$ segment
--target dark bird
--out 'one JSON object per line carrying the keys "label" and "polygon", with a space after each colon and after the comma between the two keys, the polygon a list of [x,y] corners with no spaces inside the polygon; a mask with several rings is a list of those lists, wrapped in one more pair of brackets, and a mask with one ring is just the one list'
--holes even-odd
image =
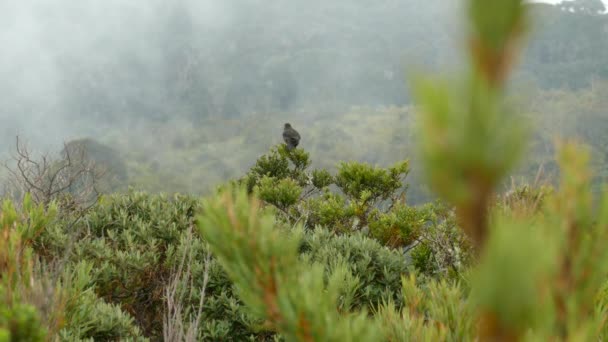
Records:
{"label": "dark bird", "polygon": [[283,138],[287,147],[287,150],[291,151],[293,149],[298,146],[300,139],[300,134],[294,129],[292,127],[289,123],[284,124]]}

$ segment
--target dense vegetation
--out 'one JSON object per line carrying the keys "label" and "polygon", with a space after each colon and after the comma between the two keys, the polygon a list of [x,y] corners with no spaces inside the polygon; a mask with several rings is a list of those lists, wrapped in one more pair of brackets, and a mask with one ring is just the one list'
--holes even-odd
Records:
{"label": "dense vegetation", "polygon": [[[602,188],[605,172],[602,106],[606,104],[605,65],[596,59],[581,59],[577,54],[602,45],[604,39],[577,41],[577,52],[566,58],[551,34],[535,42],[518,74],[514,66],[531,23],[555,20],[556,15],[600,26],[606,24],[597,1],[583,0],[557,6],[531,5],[522,0],[467,0],[466,69],[453,78],[416,74],[410,82],[416,107],[387,107],[368,117],[364,109],[354,109],[342,119],[321,118],[307,130],[305,147],[289,150],[279,143],[251,162],[249,170],[209,191],[205,199],[194,195],[158,195],[125,188],[127,184],[161,184],[176,193],[210,177],[204,171],[217,167],[217,176],[239,169],[240,156],[227,156],[203,133],[222,134],[235,130],[229,126],[198,126],[167,131],[162,119],[153,124],[183,157],[193,161],[202,139],[218,165],[196,170],[181,162],[179,180],[159,164],[157,172],[145,173],[149,160],[129,157],[91,139],[67,142],[58,160],[37,160],[23,149],[16,161],[15,184],[25,186],[7,193],[0,209],[0,341],[91,340],[250,341],[591,341],[608,339],[608,250],[603,245],[608,237],[608,193]],[[522,76],[532,58],[547,68],[575,60],[588,64],[589,76],[539,79],[533,99],[520,100],[521,92],[510,89],[509,75]],[[236,113],[242,133],[216,144],[233,144],[239,153],[255,154],[258,145],[266,144],[272,128],[247,124],[255,120]],[[80,188],[90,189],[92,177],[80,178],[80,167],[111,170],[100,197],[96,191],[79,198]],[[542,164],[549,180],[521,186],[508,180],[509,175],[533,175]],[[550,140],[555,132],[584,138],[588,145]],[[290,88],[282,85],[277,107],[289,107]],[[74,162],[71,151],[83,148],[92,164]],[[327,13],[350,8],[340,1],[326,6]],[[385,146],[383,151],[365,147],[372,139]],[[176,21],[187,25],[186,12],[175,12]],[[241,10],[252,10],[255,1],[239,3]],[[57,178],[70,180],[57,187],[52,187]],[[532,131],[526,121],[532,119],[538,128]],[[435,200],[420,204],[432,192]],[[387,4],[378,9],[398,11]],[[248,19],[242,29],[258,22]],[[540,19],[533,14],[544,9]]]}
{"label": "dense vegetation", "polygon": [[[6,235],[3,273],[16,281],[9,293],[7,305],[14,308],[4,319],[10,331],[19,331],[21,323],[30,329],[36,320],[41,320],[48,332],[64,339],[112,339],[120,336],[162,338],[164,318],[168,310],[182,307],[184,321],[196,314],[203,287],[205,295],[198,335],[207,340],[269,339],[273,334],[260,326],[260,322],[245,309],[232,283],[215,258],[210,258],[208,246],[193,229],[196,215],[202,208],[201,200],[187,196],[150,195],[138,191],[123,195],[103,196],[97,205],[86,212],[66,210],[53,204],[47,207],[34,205],[30,197],[16,210],[10,202],[5,202],[2,212],[3,228]],[[410,207],[404,202],[402,180],[408,170],[406,161],[388,170],[357,163],[342,164],[335,177],[325,170],[307,171],[308,154],[300,149],[289,152],[281,145],[262,157],[240,182],[248,184],[272,205],[268,209],[277,215],[279,227],[287,231],[306,214],[308,231],[297,247],[302,259],[327,265],[327,273],[344,264],[352,274],[351,298],[343,304],[345,309],[376,308],[385,300],[401,302],[401,275],[409,273],[411,267],[417,267],[429,276],[452,275],[460,269],[466,257],[450,249],[453,244],[462,244],[462,251],[466,254],[466,241],[456,228],[452,214],[442,206]],[[176,281],[172,306],[168,307],[168,287]],[[36,308],[51,306],[52,312],[43,312],[44,318],[36,318]],[[25,315],[15,301],[29,303],[30,314]],[[329,191],[330,184],[338,184],[345,194]],[[28,279],[42,282],[41,287],[28,288]],[[40,298],[40,291],[54,292],[53,298]],[[23,248],[27,251],[16,259],[10,254]],[[19,268],[22,262],[33,263],[33,269]],[[382,200],[391,202],[381,211],[378,205]],[[11,291],[23,292],[23,297],[12,297]],[[405,258],[401,249],[409,246],[410,251]]]}

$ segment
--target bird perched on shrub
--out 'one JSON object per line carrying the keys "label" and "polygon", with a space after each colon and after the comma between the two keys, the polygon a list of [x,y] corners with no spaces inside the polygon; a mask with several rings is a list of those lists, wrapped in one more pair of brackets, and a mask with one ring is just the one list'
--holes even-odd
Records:
{"label": "bird perched on shrub", "polygon": [[294,129],[292,127],[289,123],[285,123],[284,128],[283,134],[283,138],[287,147],[287,150],[291,150],[298,146],[300,139],[300,134]]}

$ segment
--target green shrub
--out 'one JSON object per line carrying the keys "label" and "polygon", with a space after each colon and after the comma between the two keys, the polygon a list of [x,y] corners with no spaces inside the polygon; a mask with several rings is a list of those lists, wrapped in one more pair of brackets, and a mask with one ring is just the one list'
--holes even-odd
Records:
{"label": "green shrub", "polygon": [[302,188],[298,186],[297,182],[292,179],[286,178],[287,179],[276,180],[265,175],[260,181],[259,185],[256,189],[260,198],[270,204],[284,211],[298,202],[302,191]]}
{"label": "green shrub", "polygon": [[401,277],[409,273],[409,267],[411,266],[401,252],[389,249],[360,233],[337,236],[328,230],[319,228],[310,233],[303,236],[301,241],[300,250],[306,259],[326,266],[328,273],[333,272],[337,264],[342,265],[358,280],[358,287],[353,291],[354,297],[351,308],[358,309],[366,308],[374,309],[385,300],[393,300],[400,304],[400,291]]}
{"label": "green shrub", "polygon": [[250,193],[255,190],[257,196],[267,204],[279,209],[278,216],[290,223],[305,222],[306,228],[311,229],[318,225],[325,227],[337,233],[344,234],[355,231],[364,231],[369,236],[388,246],[395,247],[404,247],[414,242],[425,227],[424,218],[426,214],[424,210],[406,205],[404,199],[407,186],[402,182],[409,172],[409,161],[400,162],[389,168],[381,168],[364,163],[352,162],[343,162],[338,165],[335,177],[325,169],[306,170],[310,164],[309,155],[301,149],[287,151],[282,144],[271,149],[269,153],[260,157],[245,177],[235,184],[244,184]]}
{"label": "green shrub", "polygon": [[128,339],[136,341],[142,341],[146,340],[132,316],[122,310],[119,305],[107,303],[96,295],[94,280],[92,274],[93,265],[87,261],[81,261],[67,266],[63,279],[63,286],[69,295],[65,307],[65,325],[58,334],[61,340],[80,340],[84,339],[103,340]]}
{"label": "green shrub", "polygon": [[[91,277],[93,265],[85,261],[77,261],[73,263],[63,259],[63,254],[52,255],[49,250],[45,250],[50,262],[40,262],[35,251],[44,246],[48,232],[58,232],[48,227],[55,223],[57,208],[52,202],[46,210],[43,205],[34,206],[29,196],[25,196],[21,211],[16,210],[9,201],[4,202],[0,215],[2,223],[0,238],[0,295],[2,306],[0,321],[0,327],[10,332],[10,340],[16,341],[43,340],[57,336],[64,340],[131,338],[141,340],[141,333],[130,316],[122,311],[119,306],[107,304],[94,293],[94,281]],[[59,249],[53,251],[65,251]]]}
{"label": "green shrub", "polygon": [[401,179],[409,173],[409,166],[407,160],[387,169],[378,168],[365,163],[351,162],[344,162],[339,165],[336,177],[336,184],[348,197],[359,199],[367,196],[367,200],[374,202],[378,200],[385,200],[390,198],[398,190],[403,186]]}
{"label": "green shrub", "polygon": [[318,189],[323,189],[328,187],[335,182],[334,178],[329,171],[322,169],[316,169],[318,170],[313,170],[312,175],[312,184]]}
{"label": "green shrub", "polygon": [[[17,210],[9,200],[3,201],[0,213],[0,332],[10,341],[44,341],[50,330],[56,330],[63,316],[62,309],[62,293],[57,292],[45,293],[46,289],[38,286],[38,282],[44,280],[37,277],[36,268],[36,262],[33,251],[30,246],[32,239],[38,235],[53,218],[58,210],[53,204],[46,210],[43,205],[34,205],[30,196],[26,194],[24,198],[21,211]],[[41,317],[46,313],[48,317]]]}
{"label": "green shrub", "polygon": [[410,255],[413,263],[416,268],[422,272],[428,274],[432,274],[437,272],[437,266],[433,259],[433,251],[430,246],[426,243],[421,243],[415,247]]}
{"label": "green shrub", "polygon": [[[189,276],[178,284],[187,321],[196,312],[201,294],[196,289],[202,288],[206,268],[208,273],[199,338],[205,340],[272,340],[274,333],[266,328],[259,319],[251,315],[237,295],[233,284],[215,258],[204,264],[208,249],[203,240],[190,232],[196,213],[201,210],[200,202],[195,198],[184,196],[169,197],[135,192],[106,196],[80,220],[72,225],[60,222],[45,229],[35,242],[35,249],[51,261],[62,257],[66,250],[65,246],[72,244],[69,260],[70,269],[84,273],[78,277],[84,285],[73,287],[82,294],[74,304],[73,325],[68,324],[60,333],[64,338],[114,338],[119,336],[140,339],[143,334],[152,339],[162,336],[162,318],[165,312],[165,290],[185,256],[190,252],[188,267]],[[303,236],[300,251],[303,260],[313,260],[328,267],[324,270],[329,275],[340,262],[359,280],[360,285],[354,288],[352,306],[356,308],[377,308],[382,301],[391,299],[399,303],[400,276],[408,272],[406,257],[399,251],[392,251],[361,234],[336,235],[327,229],[308,230]]]}
{"label": "green shrub", "polygon": [[[149,337],[161,336],[164,305],[164,289],[168,285],[172,271],[178,266],[181,256],[180,251],[191,245],[195,252],[193,259],[195,263],[190,266],[194,283],[188,285],[200,287],[202,282],[203,258],[206,252],[202,242],[197,238],[188,239],[187,234],[192,224],[199,203],[191,197],[179,196],[170,199],[162,195],[156,196],[131,191],[128,195],[116,195],[105,197],[79,224],[72,228],[78,232],[87,232],[74,245],[71,257],[74,261],[85,260],[93,264],[92,281],[95,285],[95,293],[105,301],[119,306],[126,313],[133,317],[136,325]],[[211,279],[208,289],[202,338],[225,338],[229,336],[247,336],[250,332],[247,328],[247,322],[234,299],[230,284],[219,267],[213,261],[210,270]],[[198,303],[197,298],[189,298],[191,304]],[[107,333],[117,333],[115,329],[109,329]],[[107,332],[98,331],[101,335]]]}
{"label": "green shrub", "polygon": [[4,306],[0,308],[0,341],[23,341],[42,342],[46,340],[47,332],[40,319],[37,309],[31,305],[18,303],[11,306]]}
{"label": "green shrub", "polygon": [[350,231],[354,225],[355,211],[354,207],[348,205],[346,200],[344,197],[334,193],[327,192],[320,197],[312,198],[304,203],[306,210],[307,219],[306,222],[309,227],[319,226],[327,227],[335,232],[344,233]]}
{"label": "green shrub", "polygon": [[408,246],[415,242],[423,229],[425,229],[428,218],[428,214],[423,210],[417,209],[398,202],[388,213],[383,213],[377,210],[370,215],[373,219],[369,223],[370,235],[374,237],[384,244],[390,246]]}
{"label": "green shrub", "polygon": [[383,327],[387,341],[467,341],[474,340],[474,315],[467,301],[467,291],[459,284],[446,281],[426,280],[413,274],[402,278],[402,289],[404,306],[404,310],[398,310],[392,302],[386,303],[380,310],[378,316]]}
{"label": "green shrub", "polygon": [[[215,198],[209,199],[199,221],[199,229],[238,288],[237,294],[257,317],[264,320],[266,326],[291,341],[325,340],[334,341],[430,340],[436,338],[452,341],[468,340],[473,334],[473,315],[467,303],[467,292],[457,283],[424,279],[418,280],[408,269],[408,263],[402,254],[387,248],[359,233],[337,236],[331,232],[320,228],[309,234],[301,229],[282,229],[273,216],[261,210],[258,200],[248,197],[245,191],[230,190]],[[370,317],[361,316],[368,310],[376,314]],[[296,258],[296,246],[303,256]],[[227,240],[234,243],[225,244]]]}
{"label": "green shrub", "polygon": [[303,230],[291,231],[274,229],[275,220],[273,216],[261,213],[257,200],[249,198],[245,191],[238,191],[235,197],[233,191],[227,191],[219,198],[206,201],[203,213],[199,218],[199,229],[231,279],[235,282],[239,296],[255,316],[263,320],[268,328],[284,336],[286,340],[327,341],[373,340],[377,333],[377,324],[368,318],[364,312],[343,314],[335,310],[339,302],[343,303],[343,311],[347,312],[353,300],[353,289],[357,287],[357,280],[351,276],[339,260],[332,272],[326,275],[324,264],[299,260],[297,252]]}

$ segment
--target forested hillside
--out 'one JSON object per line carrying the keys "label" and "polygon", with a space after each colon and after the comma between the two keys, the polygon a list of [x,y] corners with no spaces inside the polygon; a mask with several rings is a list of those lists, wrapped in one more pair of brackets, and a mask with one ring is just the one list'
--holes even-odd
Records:
{"label": "forested hillside", "polygon": [[[142,7],[113,0],[98,6],[73,3],[67,11],[48,3],[33,10],[33,5],[5,3],[3,12],[14,14],[2,34],[6,46],[5,63],[0,63],[0,88],[5,95],[0,101],[3,155],[14,149],[14,135],[19,134],[34,150],[59,151],[61,142],[88,136],[119,151],[127,166],[131,185],[148,190],[206,192],[219,182],[242,174],[258,156],[279,141],[282,124],[290,121],[303,132],[303,145],[314,154],[318,166],[331,166],[337,161],[353,159],[388,165],[404,155],[415,158],[411,147],[415,129],[408,118],[395,125],[395,112],[402,118],[410,117],[412,105],[406,77],[419,70],[451,72],[463,65],[462,50],[456,43],[463,28],[458,3],[413,0],[369,2],[366,6],[348,1],[285,3],[281,1],[230,0],[219,3],[183,0],[174,2],[152,1]],[[606,148],[601,131],[607,115],[605,102],[608,52],[608,16],[598,14],[598,1],[577,1],[569,5],[535,4],[535,20],[527,49],[511,83],[512,94],[538,123],[538,158],[523,168],[533,175],[539,162],[550,162],[553,134],[579,136],[594,147],[596,164],[603,169]],[[106,13],[102,22],[95,17],[100,9]]]}

